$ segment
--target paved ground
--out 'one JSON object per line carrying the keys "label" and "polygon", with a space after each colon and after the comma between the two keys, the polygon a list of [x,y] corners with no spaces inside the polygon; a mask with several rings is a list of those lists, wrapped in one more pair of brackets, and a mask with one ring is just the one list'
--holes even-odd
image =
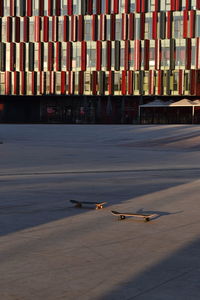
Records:
{"label": "paved ground", "polygon": [[[187,300],[199,299],[200,287],[200,198],[200,151],[200,126],[118,126],[0,125],[0,165],[0,300],[29,300],[90,299],[101,300],[120,299]],[[131,218],[120,222],[109,212],[113,209],[123,211],[156,213],[157,217],[147,223]],[[108,201],[104,210],[76,209],[70,204],[69,199]]]}

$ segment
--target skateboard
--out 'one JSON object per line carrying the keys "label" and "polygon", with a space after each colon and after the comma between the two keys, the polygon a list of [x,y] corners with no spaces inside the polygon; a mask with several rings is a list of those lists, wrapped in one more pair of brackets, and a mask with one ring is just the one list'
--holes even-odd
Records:
{"label": "skateboard", "polygon": [[102,209],[105,203],[106,205],[106,202],[91,202],[83,201],[71,200],[69,201],[75,204],[75,207],[79,207],[79,208],[83,206],[84,205],[95,205],[96,207],[96,209]]}
{"label": "skateboard", "polygon": [[120,220],[125,219],[127,217],[136,217],[143,218],[145,222],[151,221],[150,220],[150,218],[155,216],[155,214],[145,214],[129,213],[122,213],[115,211],[111,211],[112,214],[118,216]]}

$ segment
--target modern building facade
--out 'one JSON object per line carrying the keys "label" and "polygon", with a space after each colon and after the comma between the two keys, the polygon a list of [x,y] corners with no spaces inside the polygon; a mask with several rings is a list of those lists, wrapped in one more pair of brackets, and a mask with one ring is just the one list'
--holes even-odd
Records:
{"label": "modern building facade", "polygon": [[24,121],[80,123],[134,123],[138,121],[138,108],[139,104],[158,98],[173,98],[179,100],[188,96],[190,100],[200,98],[200,0],[27,0],[0,0],[0,121]]}

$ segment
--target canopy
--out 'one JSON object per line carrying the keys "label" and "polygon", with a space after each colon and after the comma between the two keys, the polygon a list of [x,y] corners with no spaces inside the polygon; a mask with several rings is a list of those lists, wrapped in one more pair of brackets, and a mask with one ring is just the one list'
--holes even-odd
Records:
{"label": "canopy", "polygon": [[146,104],[140,105],[140,107],[178,107],[189,106],[191,107],[196,106],[200,106],[200,100],[195,100],[183,99],[174,102],[173,100],[164,101],[157,99],[157,100],[150,102]]}

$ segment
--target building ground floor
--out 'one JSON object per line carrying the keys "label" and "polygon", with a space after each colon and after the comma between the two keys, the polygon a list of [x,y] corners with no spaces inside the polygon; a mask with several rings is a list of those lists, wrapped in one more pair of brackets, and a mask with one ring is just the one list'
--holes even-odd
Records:
{"label": "building ground floor", "polygon": [[[75,124],[183,124],[200,123],[200,106],[193,107],[191,106],[177,106],[173,107],[165,106],[144,106],[149,103],[156,101],[158,97],[150,96],[78,96],[48,96],[0,96],[0,123],[52,123]],[[182,100],[179,97],[171,97],[170,99],[174,102]],[[163,103],[169,101],[168,97],[159,97]],[[189,97],[189,101],[197,100],[197,97]]]}

